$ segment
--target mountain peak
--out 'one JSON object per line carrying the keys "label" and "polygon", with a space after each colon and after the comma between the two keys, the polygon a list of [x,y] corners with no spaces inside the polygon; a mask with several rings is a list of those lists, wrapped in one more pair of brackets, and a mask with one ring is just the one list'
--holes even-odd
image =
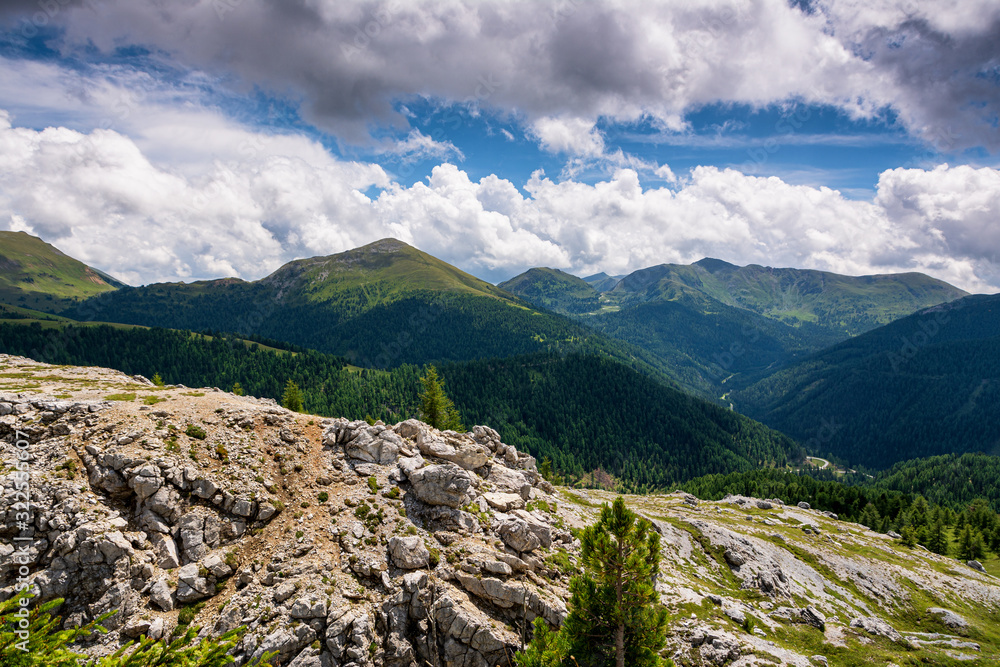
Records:
{"label": "mountain peak", "polygon": [[415,250],[415,248],[404,242],[391,237],[387,237],[347,252],[389,253],[398,252],[408,250]]}
{"label": "mountain peak", "polygon": [[694,265],[701,267],[710,273],[715,273],[724,270],[738,269],[740,266],[718,259],[706,257],[694,263]]}

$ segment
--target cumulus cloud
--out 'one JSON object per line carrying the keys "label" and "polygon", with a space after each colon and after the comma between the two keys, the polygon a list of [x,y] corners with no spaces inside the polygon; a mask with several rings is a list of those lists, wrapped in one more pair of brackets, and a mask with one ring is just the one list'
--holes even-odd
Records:
{"label": "cumulus cloud", "polygon": [[594,123],[585,119],[544,117],[533,122],[532,131],[539,141],[542,149],[556,153],[567,153],[573,156],[586,157],[598,157],[604,153],[605,145],[601,133],[594,127]]}
{"label": "cumulus cloud", "polygon": [[437,141],[430,136],[424,134],[418,129],[412,129],[405,139],[389,143],[377,151],[382,154],[391,154],[399,156],[406,161],[426,159],[446,159],[450,157],[455,157],[460,160],[465,158],[462,151],[449,141]]}
{"label": "cumulus cloud", "polygon": [[[645,118],[670,131],[684,129],[686,112],[706,104],[732,102],[758,106],[796,101],[834,105],[860,118],[892,110],[910,132],[947,151],[976,145],[1000,149],[997,110],[1000,106],[1000,4],[989,0],[955,0],[945,3],[918,3],[911,0],[815,0],[807,12],[784,0],[700,0],[650,3],[643,0],[548,1],[460,0],[445,3],[429,0],[409,2],[317,0],[193,0],[178,4],[149,0],[99,0],[80,7],[69,5],[51,20],[66,29],[53,45],[64,50],[93,46],[110,53],[124,44],[143,44],[188,66],[235,78],[236,85],[257,86],[301,99],[308,119],[350,141],[367,142],[372,121],[408,132],[408,119],[395,104],[413,96],[480,105],[522,115],[544,145],[558,151],[596,152],[599,138],[589,129],[574,137],[565,137],[566,124],[603,119],[626,123]],[[14,25],[32,10],[22,1],[22,14],[6,18]]]}
{"label": "cumulus cloud", "polygon": [[[828,188],[791,185],[778,178],[758,178],[730,169],[698,167],[671,188],[645,188],[638,170],[624,167],[600,182],[555,181],[538,171],[520,189],[496,174],[477,180],[448,162],[435,167],[427,181],[406,187],[392,181],[378,165],[338,160],[306,138],[257,133],[220,120],[228,143],[214,146],[215,159],[178,170],[150,157],[133,139],[113,130],[33,129],[15,126],[5,111],[0,114],[0,226],[35,233],[69,254],[135,284],[164,280],[212,278],[233,275],[255,280],[294,258],[335,253],[387,236],[399,238],[480,276],[500,280],[532,266],[551,266],[582,274],[600,271],[622,273],[665,262],[687,263],[708,255],[734,262],[822,269],[854,275],[919,270],[973,291],[997,291],[1000,238],[994,222],[1000,217],[1000,170],[964,166],[889,170],[881,175],[877,194],[872,201],[853,201]],[[363,194],[374,186],[382,191],[374,200]]]}

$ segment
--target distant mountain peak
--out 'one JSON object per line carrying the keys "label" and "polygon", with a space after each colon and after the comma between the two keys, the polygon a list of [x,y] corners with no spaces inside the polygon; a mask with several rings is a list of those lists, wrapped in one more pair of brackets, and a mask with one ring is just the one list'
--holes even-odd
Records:
{"label": "distant mountain peak", "polygon": [[388,237],[376,241],[348,252],[390,253],[408,250],[414,250],[413,246],[392,237]]}
{"label": "distant mountain peak", "polygon": [[722,270],[728,270],[741,268],[739,266],[719,259],[706,257],[694,263],[696,265],[704,269],[710,273],[715,273]]}

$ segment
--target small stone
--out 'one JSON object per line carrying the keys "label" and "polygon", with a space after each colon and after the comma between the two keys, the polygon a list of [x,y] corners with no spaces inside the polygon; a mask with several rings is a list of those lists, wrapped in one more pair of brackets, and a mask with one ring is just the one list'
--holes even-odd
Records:
{"label": "small stone", "polygon": [[278,604],[282,603],[289,598],[295,593],[296,589],[295,585],[291,582],[285,582],[275,588],[273,594],[275,602]]}
{"label": "small stone", "polygon": [[724,558],[729,565],[733,567],[739,567],[746,563],[744,556],[731,549],[727,549],[724,553]]}
{"label": "small stone", "polygon": [[154,584],[150,589],[150,601],[164,611],[172,611],[174,608],[174,604],[171,590],[165,579],[161,579]]}
{"label": "small stone", "polygon": [[735,608],[728,608],[724,610],[724,614],[737,624],[742,626],[746,622],[746,617],[743,611]]}

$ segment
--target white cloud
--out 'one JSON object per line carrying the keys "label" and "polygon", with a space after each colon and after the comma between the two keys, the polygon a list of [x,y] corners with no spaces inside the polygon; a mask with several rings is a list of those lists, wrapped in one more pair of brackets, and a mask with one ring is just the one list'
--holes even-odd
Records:
{"label": "white cloud", "polygon": [[604,153],[605,145],[600,131],[595,128],[593,122],[578,118],[566,117],[557,118],[553,117],[544,117],[533,122],[531,128],[544,150],[556,153],[566,153],[576,157],[598,157]]}
{"label": "white cloud", "polygon": [[[408,129],[408,117],[393,104],[417,96],[495,108],[522,116],[552,150],[593,154],[599,141],[589,130],[574,138],[559,134],[567,122],[606,120],[628,123],[644,117],[671,131],[683,130],[685,113],[706,104],[733,102],[758,106],[795,101],[836,106],[862,118],[891,107],[911,133],[949,150],[973,145],[999,149],[997,63],[1000,56],[1000,4],[987,0],[915,3],[911,0],[816,0],[807,14],[784,0],[694,0],[682,3],[635,0],[553,3],[548,0],[476,0],[395,2],[324,0],[225,2],[210,0],[168,3],[145,0],[106,0],[91,7],[67,9],[53,19],[67,29],[55,47],[94,46],[108,52],[125,44],[142,44],[192,67],[303,99],[308,119],[350,141],[365,142],[372,122],[398,129]],[[561,119],[563,126],[546,126],[547,119]]]}
{"label": "white cloud", "polygon": [[418,129],[412,129],[405,139],[394,142],[377,152],[384,154],[388,153],[397,155],[408,161],[427,159],[446,159],[453,156],[460,160],[465,159],[462,151],[449,141],[437,141],[430,136],[424,134]]}
{"label": "white cloud", "polygon": [[[222,132],[212,149],[215,159],[180,169],[150,158],[137,142],[111,129],[84,133],[64,128],[37,130],[13,126],[7,113],[0,114],[0,226],[33,232],[69,254],[136,284],[159,280],[198,279],[235,275],[254,280],[294,258],[335,253],[387,236],[397,237],[476,274],[498,280],[532,266],[547,265],[583,274],[604,270],[615,275],[663,262],[691,262],[708,255],[734,262],[822,269],[854,275],[919,270],[973,291],[997,291],[1000,238],[995,222],[1000,216],[1000,170],[941,166],[933,170],[900,169],[883,172],[873,201],[853,201],[828,188],[788,184],[777,177],[757,178],[734,170],[700,166],[670,188],[643,188],[640,172],[626,167],[594,185],[567,179],[559,183],[536,172],[522,190],[495,174],[473,182],[466,172],[451,164],[436,166],[427,182],[405,187],[390,180],[379,166],[338,160],[307,139],[255,133],[218,119]],[[363,194],[372,185],[384,190],[374,201]],[[163,128],[150,128],[149,137],[166,136]],[[145,139],[158,152],[158,140]]]}

